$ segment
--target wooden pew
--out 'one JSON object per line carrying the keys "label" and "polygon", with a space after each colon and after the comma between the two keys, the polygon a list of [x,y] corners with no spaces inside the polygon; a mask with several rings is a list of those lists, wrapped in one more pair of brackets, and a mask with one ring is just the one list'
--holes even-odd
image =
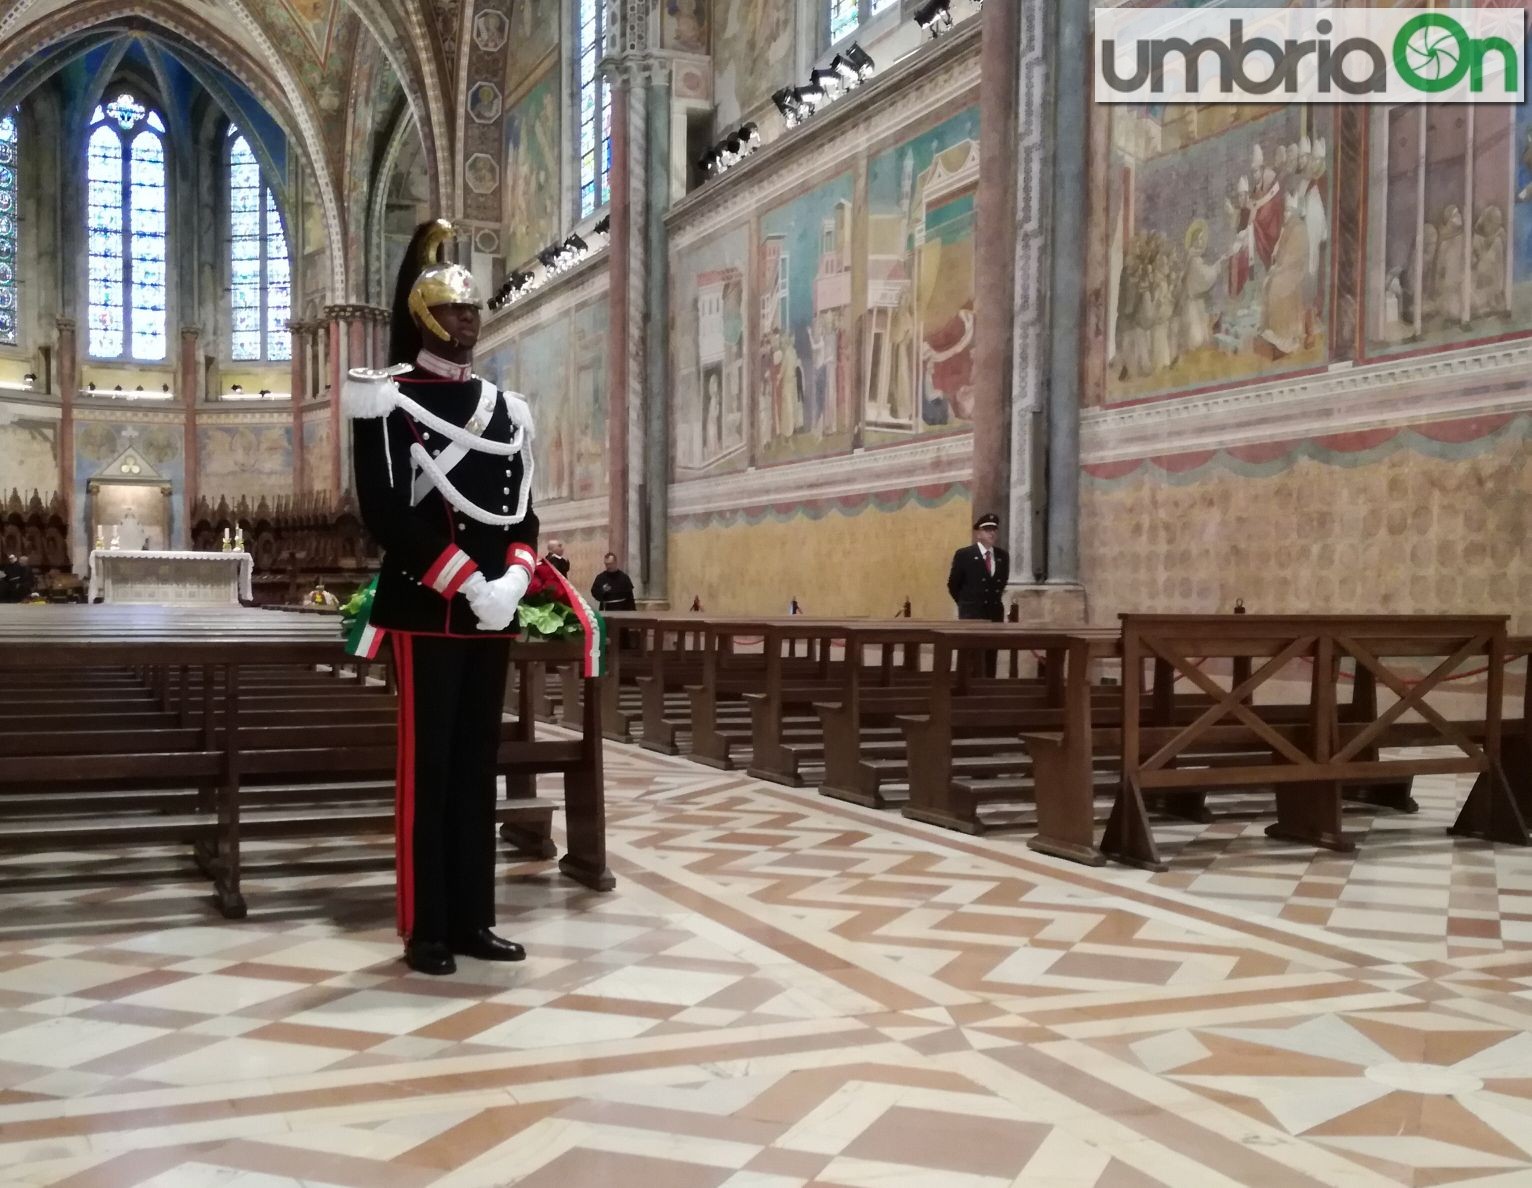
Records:
{"label": "wooden pew", "polygon": [[[1341,829],[1341,801],[1344,788],[1373,782],[1394,786],[1415,775],[1470,773],[1483,776],[1454,828],[1463,833],[1527,844],[1527,831],[1501,764],[1501,706],[1507,638],[1505,618],[1489,616],[1123,616],[1123,777],[1101,849],[1123,863],[1165,870],[1148,823],[1144,796],[1157,791],[1206,791],[1275,786],[1278,816],[1267,835],[1346,852],[1354,848]],[[1205,693],[1209,708],[1184,727],[1143,724],[1141,665],[1153,658]],[[1482,664],[1488,675],[1482,713],[1473,731],[1443,717],[1428,699],[1462,663]],[[1340,661],[1349,658],[1398,697],[1394,704],[1366,721],[1339,712],[1337,691]],[[1297,724],[1274,721],[1256,697],[1262,688],[1297,661],[1312,665],[1306,720]],[[1184,755],[1208,744],[1251,747],[1249,763],[1214,766],[1183,762]],[[1251,673],[1222,687],[1192,657],[1250,661]],[[1435,668],[1411,686],[1388,662],[1402,658],[1433,661]],[[1383,755],[1383,747],[1450,747],[1451,756]],[[1400,722],[1406,711],[1420,714],[1420,723]]]}
{"label": "wooden pew", "polygon": [[[31,673],[81,671],[109,681],[138,708],[130,720],[32,713],[0,721],[0,845],[25,848],[154,840],[190,843],[214,884],[217,904],[230,918],[244,914],[238,851],[241,835],[285,837],[389,830],[392,824],[393,695],[342,654],[333,624],[240,611],[198,612],[96,607],[46,619],[37,607],[0,615],[0,687],[24,703],[49,686]],[[510,797],[500,810],[510,840],[532,840],[543,855],[553,805],[527,794],[538,772],[563,773],[570,850],[559,866],[570,877],[602,891],[614,885],[605,860],[599,698],[586,695],[582,705],[582,737],[568,741],[537,741],[528,713],[508,724],[499,757]],[[513,663],[523,668],[573,661],[576,644],[513,644]],[[328,685],[328,693],[283,695],[284,678],[300,689]],[[141,681],[136,691],[121,681],[123,672]]]}
{"label": "wooden pew", "polygon": [[[909,764],[899,719],[924,714],[930,709],[930,688],[935,675],[934,648],[939,631],[994,631],[994,624],[904,621],[859,625],[847,631],[848,651],[863,657],[863,664],[843,669],[840,685],[814,703],[823,735],[824,775],[819,787],[822,795],[872,807],[899,807],[908,800]],[[1000,714],[1042,694],[1041,680],[1030,675],[1030,656],[1014,648],[995,679],[964,672],[959,676],[966,711]],[[980,760],[1015,739],[1001,736],[964,736],[961,732],[952,738],[954,761],[959,764]],[[876,661],[867,663],[869,651]]]}
{"label": "wooden pew", "polygon": [[[1116,656],[1117,632],[1083,629],[1012,628],[998,627],[945,629],[934,632],[933,676],[927,712],[900,718],[908,750],[911,795],[901,811],[912,819],[972,833],[984,832],[999,822],[985,816],[986,796],[981,788],[959,779],[954,768],[954,740],[964,729],[1005,733],[1010,745],[996,747],[992,759],[1004,762],[1014,776],[1030,772],[1033,758],[1021,739],[1024,729],[1057,725],[1066,741],[1067,761],[1047,780],[1033,779],[1031,790],[1035,802],[1036,832],[1028,846],[1043,853],[1093,865],[1104,862],[1094,840],[1093,692],[1089,680],[1091,663]],[[999,712],[963,710],[961,700],[975,666],[966,659],[994,649],[1027,651],[1041,655],[1044,668],[1044,692],[1040,701],[1021,708],[1003,707]]]}

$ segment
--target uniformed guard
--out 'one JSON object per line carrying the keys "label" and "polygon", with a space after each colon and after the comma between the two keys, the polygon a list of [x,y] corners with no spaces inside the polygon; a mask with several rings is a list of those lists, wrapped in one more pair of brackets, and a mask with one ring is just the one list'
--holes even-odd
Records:
{"label": "uniformed guard", "polygon": [[352,370],[343,405],[352,423],[356,488],[363,520],[385,553],[359,655],[373,655],[386,634],[393,649],[400,693],[396,803],[397,921],[409,967],[436,976],[455,972],[454,954],[492,961],[521,961],[525,949],[494,934],[496,764],[510,640],[517,635],[516,612],[537,562],[539,524],[531,501],[533,423],[526,400],[472,375],[471,362],[480,331],[480,301],[473,277],[463,266],[438,263],[440,247],[455,234],[442,219],[418,228],[401,268],[394,305],[388,370]]}
{"label": "uniformed guard", "polygon": [[[959,620],[1004,621],[1004,595],[1009,579],[1010,561],[1008,552],[996,545],[1000,521],[995,514],[983,514],[974,522],[974,543],[954,554],[949,572],[948,590],[956,605]],[[998,655],[991,651],[984,654],[984,668],[988,676],[996,675]]]}

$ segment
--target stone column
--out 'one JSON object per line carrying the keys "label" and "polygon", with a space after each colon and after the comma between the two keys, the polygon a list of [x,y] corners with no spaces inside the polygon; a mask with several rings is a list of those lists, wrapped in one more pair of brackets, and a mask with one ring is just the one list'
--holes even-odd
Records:
{"label": "stone column", "polygon": [[610,187],[608,412],[609,502],[608,547],[631,569],[631,556],[626,532],[629,442],[629,375],[628,326],[630,263],[633,244],[628,181],[629,86],[624,72],[616,72],[612,78],[612,166],[609,178]]}
{"label": "stone column", "polygon": [[331,426],[331,460],[334,478],[333,489],[338,492],[349,488],[349,476],[343,468],[347,453],[342,448],[342,438],[345,428],[341,418],[340,398],[346,342],[339,306],[331,306],[324,311],[326,320],[325,331],[327,343],[326,373],[330,399],[328,412]]}
{"label": "stone column", "polygon": [[[640,531],[641,507],[637,495],[645,482],[647,425],[649,340],[646,305],[650,296],[649,277],[650,273],[648,119],[649,100],[648,63],[640,60],[631,65],[627,119],[626,182],[630,242],[627,283],[627,324],[625,332],[627,359],[627,481],[624,485],[622,533],[629,565],[636,561],[641,571],[646,560],[645,542]],[[649,596],[648,582],[638,583],[643,596]]]}
{"label": "stone column", "polygon": [[293,496],[298,496],[305,488],[305,471],[302,410],[305,397],[305,352],[306,322],[292,321],[287,325],[291,335],[291,356],[290,387],[292,411]]}
{"label": "stone column", "polygon": [[1014,2],[987,4],[982,12],[980,108],[980,174],[977,202],[976,242],[980,245],[975,278],[974,443],[972,497],[974,513],[1003,513],[1013,559],[1013,581],[1032,580],[1032,524],[1010,522],[1011,355],[1015,312],[1015,269],[1012,254],[1001,247],[1010,243],[1015,232],[1014,197],[1017,179],[1016,158],[1021,6]]}
{"label": "stone column", "polygon": [[1056,0],[1053,43],[1055,105],[1051,133],[1053,148],[1053,256],[1051,273],[1048,486],[1048,582],[1053,585],[1078,585],[1079,575],[1080,408],[1082,387],[1084,269],[1086,252],[1089,132],[1090,10],[1076,0]]}
{"label": "stone column", "polygon": [[179,394],[185,408],[184,456],[185,462],[184,499],[186,524],[177,525],[177,536],[187,534],[184,544],[189,547],[189,521],[200,493],[197,425],[198,407],[201,399],[200,338],[200,326],[182,326],[181,331]]}
{"label": "stone column", "polygon": [[643,339],[647,343],[644,493],[639,511],[643,549],[640,568],[642,590],[652,600],[668,598],[668,504],[671,389],[669,347],[670,327],[667,215],[672,199],[671,136],[672,92],[670,63],[660,60],[649,72],[648,103],[648,138],[647,237],[648,275]]}
{"label": "stone column", "polygon": [[82,574],[87,572],[92,528],[86,525],[83,530],[86,535],[83,550],[78,534],[85,510],[74,489],[74,432],[73,405],[79,385],[76,322],[69,318],[57,318],[56,323],[56,372],[61,404],[61,415],[59,431],[59,490],[68,502],[70,519],[70,557],[75,571]]}
{"label": "stone column", "polygon": [[[1078,447],[1067,474],[1056,471],[1053,433],[1055,404],[1064,417],[1063,430],[1068,434],[1071,414],[1078,442],[1078,344],[1067,346],[1069,360],[1057,360],[1056,326],[1071,321],[1078,327],[1086,193],[1084,178],[1072,170],[1068,184],[1054,176],[1056,169],[1068,170],[1071,153],[1085,162],[1085,49],[1067,50],[1057,43],[1060,20],[1090,15],[1076,0],[1017,0],[1015,15],[1017,101],[1014,144],[1013,303],[1011,346],[1009,529],[1015,579],[1010,597],[1024,623],[1083,623],[1086,612],[1084,593],[1074,581],[1074,565],[1068,566],[1068,579],[1050,569],[1055,492],[1078,484]],[[1067,392],[1054,387],[1054,363],[1064,375],[1073,362],[1077,381]],[[1071,212],[1077,224],[1071,241],[1068,225],[1052,221],[1060,207]],[[1061,121],[1077,117],[1073,145],[1061,140]],[[1076,275],[1061,286],[1056,274],[1073,258]],[[1073,531],[1077,492],[1062,511]],[[1080,54],[1077,65],[1064,66],[1068,52]],[[1060,93],[1071,84],[1079,88],[1073,96]],[[1068,457],[1067,448],[1056,455],[1060,461]]]}

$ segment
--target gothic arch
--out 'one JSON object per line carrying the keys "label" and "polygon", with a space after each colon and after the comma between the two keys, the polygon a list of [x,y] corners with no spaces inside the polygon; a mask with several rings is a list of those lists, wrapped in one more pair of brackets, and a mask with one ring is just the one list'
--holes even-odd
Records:
{"label": "gothic arch", "polygon": [[[62,9],[50,0],[20,0],[0,24],[0,78],[7,77],[25,63],[68,40],[104,28],[120,33],[164,32],[172,42],[179,40],[233,69],[252,93],[281,122],[297,128],[291,144],[302,153],[317,184],[330,250],[331,283],[336,294],[348,292],[341,205],[317,115],[303,99],[305,92],[248,7],[249,0],[227,0],[243,26],[239,40],[224,33],[201,13],[175,0],[67,0]],[[18,30],[23,13],[36,9],[44,10],[32,24]]]}

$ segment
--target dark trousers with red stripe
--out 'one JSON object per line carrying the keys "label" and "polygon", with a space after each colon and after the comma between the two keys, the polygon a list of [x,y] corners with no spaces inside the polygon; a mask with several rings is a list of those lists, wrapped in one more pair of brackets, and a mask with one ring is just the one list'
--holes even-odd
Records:
{"label": "dark trousers with red stripe", "polygon": [[464,639],[391,633],[398,669],[400,704],[396,813],[399,931],[416,941],[444,942],[494,925],[496,763],[510,646],[506,639]]}

